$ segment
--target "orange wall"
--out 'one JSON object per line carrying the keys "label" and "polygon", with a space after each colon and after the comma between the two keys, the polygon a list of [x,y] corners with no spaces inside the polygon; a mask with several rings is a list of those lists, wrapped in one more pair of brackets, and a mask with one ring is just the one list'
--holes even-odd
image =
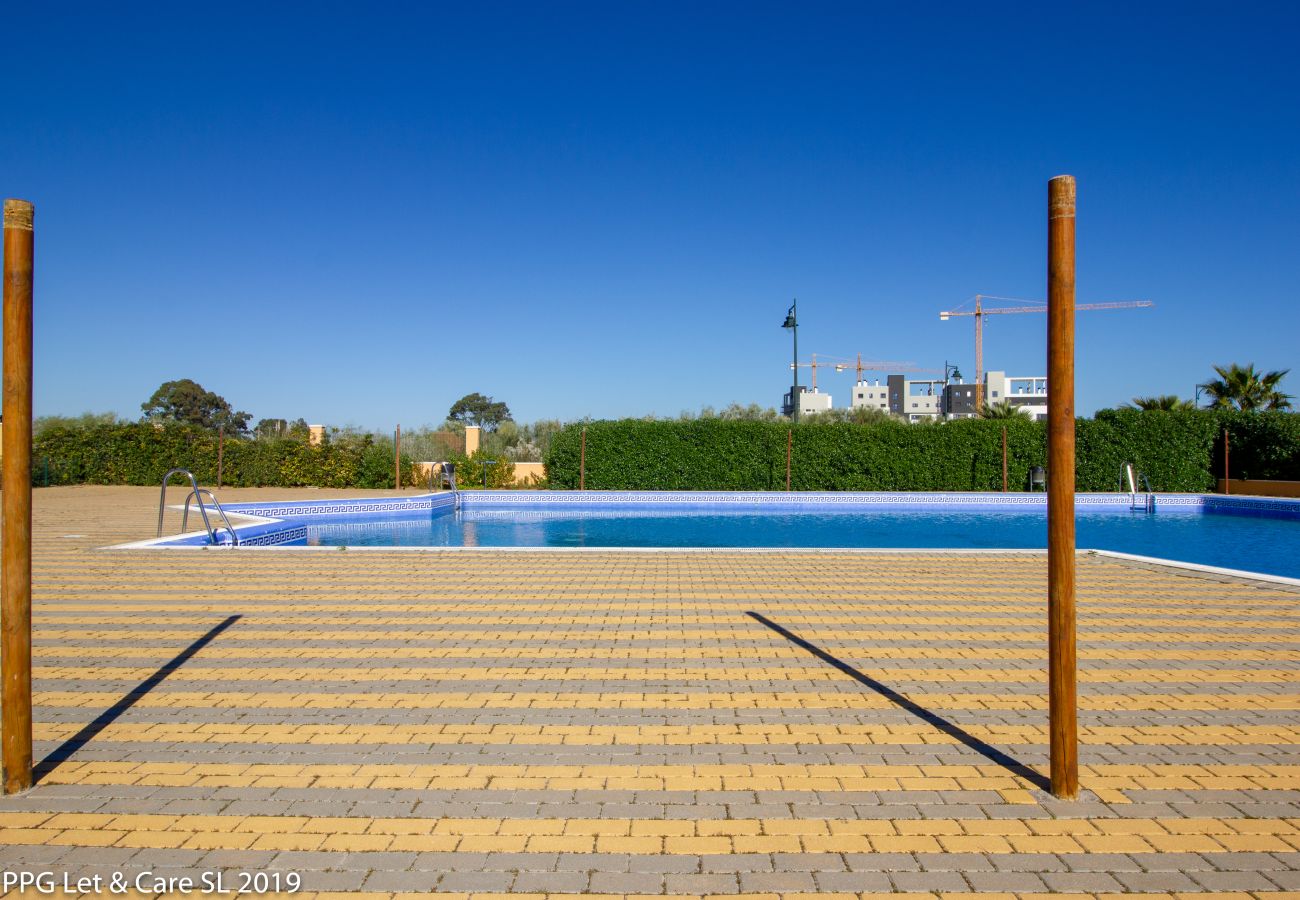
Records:
{"label": "orange wall", "polygon": [[1222,478],[1217,481],[1217,492],[1239,495],[1267,496],[1289,498],[1300,498],[1300,482],[1294,481],[1278,481],[1233,479],[1228,482],[1229,490],[1225,491],[1225,482]]}

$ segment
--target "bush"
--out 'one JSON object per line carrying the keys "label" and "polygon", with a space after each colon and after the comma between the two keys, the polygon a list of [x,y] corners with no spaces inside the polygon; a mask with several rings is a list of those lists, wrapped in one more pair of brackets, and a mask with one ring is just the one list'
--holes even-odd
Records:
{"label": "bush", "polygon": [[[128,423],[95,425],[90,427],[51,427],[42,432],[33,445],[33,472],[35,484],[44,484],[47,460],[50,484],[76,484],[80,483],[158,485],[167,470],[174,467],[189,468],[202,485],[216,484],[218,439],[212,432],[192,426]],[[395,478],[392,443],[361,441],[312,445],[293,439],[278,440],[226,438],[223,455],[223,484],[231,486],[313,486],[338,488],[355,487],[393,487]],[[403,459],[404,474],[413,467],[409,460]]]}
{"label": "bush", "polygon": [[[608,490],[784,490],[787,435],[792,433],[792,488],[796,490],[918,490],[984,491],[1001,489],[1002,429],[1007,431],[1010,490],[1025,490],[1031,466],[1046,465],[1046,425],[1028,420],[989,421],[968,418],[941,424],[910,425],[902,422],[799,424],[711,419],[680,421],[619,420],[586,424],[586,488]],[[1204,411],[1175,412],[1116,410],[1076,422],[1077,488],[1083,491],[1116,490],[1122,464],[1132,461],[1160,491],[1206,491],[1212,489],[1211,460],[1219,418]],[[552,487],[577,488],[582,425],[574,424],[553,437],[546,463]],[[1285,438],[1282,426],[1272,426],[1253,453],[1260,457],[1273,442],[1291,440],[1290,451],[1268,451],[1281,460],[1295,461],[1295,438]]]}
{"label": "bush", "polygon": [[1217,479],[1223,472],[1223,429],[1229,432],[1229,455],[1230,473],[1233,478],[1243,478],[1300,481],[1300,414],[1279,412],[1247,412],[1228,410],[1216,412],[1218,420],[1214,441],[1214,454],[1212,476]]}
{"label": "bush", "polygon": [[[458,487],[463,488],[483,487],[485,470],[487,470],[487,487],[492,488],[508,488],[514,484],[515,465],[506,455],[491,455],[481,448],[468,457],[457,461],[456,476]],[[496,460],[495,464],[487,465],[487,460]]]}

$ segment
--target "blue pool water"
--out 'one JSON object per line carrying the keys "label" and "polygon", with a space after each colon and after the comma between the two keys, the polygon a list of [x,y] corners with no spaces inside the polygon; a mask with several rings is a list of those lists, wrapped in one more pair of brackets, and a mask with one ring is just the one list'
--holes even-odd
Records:
{"label": "blue pool water", "polygon": [[[803,511],[579,509],[538,510],[534,508],[439,511],[414,518],[308,525],[306,544],[325,546],[632,547],[641,548],[703,547],[1032,549],[1046,547],[1046,515],[1042,507],[974,510],[897,508]],[[1151,515],[1112,508],[1080,510],[1077,517],[1077,545],[1081,548],[1100,549],[1300,578],[1300,520],[1168,508]]]}

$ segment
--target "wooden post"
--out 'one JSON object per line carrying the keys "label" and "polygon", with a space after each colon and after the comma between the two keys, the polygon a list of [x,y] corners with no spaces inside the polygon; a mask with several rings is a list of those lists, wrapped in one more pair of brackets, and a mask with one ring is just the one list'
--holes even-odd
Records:
{"label": "wooden post", "polygon": [[1048,551],[1049,682],[1050,792],[1060,799],[1074,799],[1078,796],[1074,498],[1075,484],[1074,323],[1075,289],[1075,213],[1076,185],[1073,176],[1059,176],[1049,181],[1048,268]]}
{"label": "wooden post", "polygon": [[1226,428],[1224,430],[1224,494],[1231,494],[1229,468],[1229,434]]}
{"label": "wooden post", "polygon": [[22,200],[5,199],[3,207],[3,468],[0,483],[3,493],[3,530],[0,551],[3,573],[0,577],[0,625],[3,659],[0,670],[3,741],[3,788],[6,795],[21,792],[32,787],[31,604],[31,483],[33,204]]}
{"label": "wooden post", "polygon": [[222,488],[223,476],[224,433],[224,425],[220,425],[219,429],[217,471],[217,489]]}
{"label": "wooden post", "polygon": [[397,490],[401,490],[401,484],[400,445],[401,433],[400,424],[396,425],[395,440],[395,485]]}
{"label": "wooden post", "polygon": [[792,429],[787,432],[787,448],[786,471],[786,491],[791,492],[792,449]]}
{"label": "wooden post", "polygon": [[585,458],[586,430],[585,425],[581,431],[580,462],[580,477],[579,490],[585,490]]}
{"label": "wooden post", "polygon": [[1002,492],[1008,492],[1008,457],[1007,434],[1006,426],[1002,426]]}

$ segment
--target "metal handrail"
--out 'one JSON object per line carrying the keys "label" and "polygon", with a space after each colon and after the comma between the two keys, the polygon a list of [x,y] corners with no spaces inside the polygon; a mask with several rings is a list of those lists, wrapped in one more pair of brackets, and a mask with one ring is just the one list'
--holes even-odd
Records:
{"label": "metal handrail", "polygon": [[[1120,492],[1124,491],[1126,480],[1130,497],[1130,510],[1141,510],[1150,513],[1155,511],[1155,498],[1147,475],[1137,470],[1133,463],[1129,462],[1122,465],[1119,481]],[[1140,504],[1138,497],[1139,493],[1146,493]],[[1139,484],[1145,488],[1145,492],[1139,490]]]}
{"label": "metal handrail", "polygon": [[[186,530],[190,505],[191,501],[197,499],[199,511],[204,512],[204,505],[201,494],[206,494],[211,500],[231,537],[231,546],[238,546],[238,536],[229,521],[214,493],[209,489],[197,488],[187,496],[184,507],[181,529],[182,533]],[[209,526],[209,537],[211,543],[218,543],[215,529]],[[208,519],[204,513],[204,520],[206,525]]]}
{"label": "metal handrail", "polygon": [[455,472],[455,464],[447,461],[434,462],[430,467],[430,475],[429,490],[432,494],[434,490],[434,469],[437,468],[441,476],[446,478],[449,489],[453,495],[453,506],[457,511],[460,507],[459,492],[456,485]]}
{"label": "metal handrail", "polygon": [[178,467],[171,469],[164,475],[161,488],[157,530],[156,537],[162,537],[162,532],[166,505],[165,501],[168,482],[173,475],[181,474],[189,479],[192,489],[186,498],[182,532],[186,527],[190,501],[197,496],[199,500],[198,508],[210,543],[217,544],[216,532],[209,519],[200,492],[207,492],[232,537],[232,546],[238,546],[238,538],[219,503],[210,490],[200,488],[193,473],[187,469]]}
{"label": "metal handrail", "polygon": [[434,489],[434,472],[436,468],[442,476],[446,478],[450,490],[453,492],[457,491],[455,476],[455,464],[447,461],[433,462],[430,467],[429,484],[429,491],[432,493]]}
{"label": "metal handrail", "polygon": [[[164,476],[162,481],[156,538],[162,536],[165,507],[165,500],[168,482],[173,475],[181,474],[187,477],[191,484],[193,492],[197,492],[199,488],[196,478],[190,470],[178,467],[169,470]],[[212,530],[205,511],[201,508],[202,514],[206,529],[211,537]]]}

